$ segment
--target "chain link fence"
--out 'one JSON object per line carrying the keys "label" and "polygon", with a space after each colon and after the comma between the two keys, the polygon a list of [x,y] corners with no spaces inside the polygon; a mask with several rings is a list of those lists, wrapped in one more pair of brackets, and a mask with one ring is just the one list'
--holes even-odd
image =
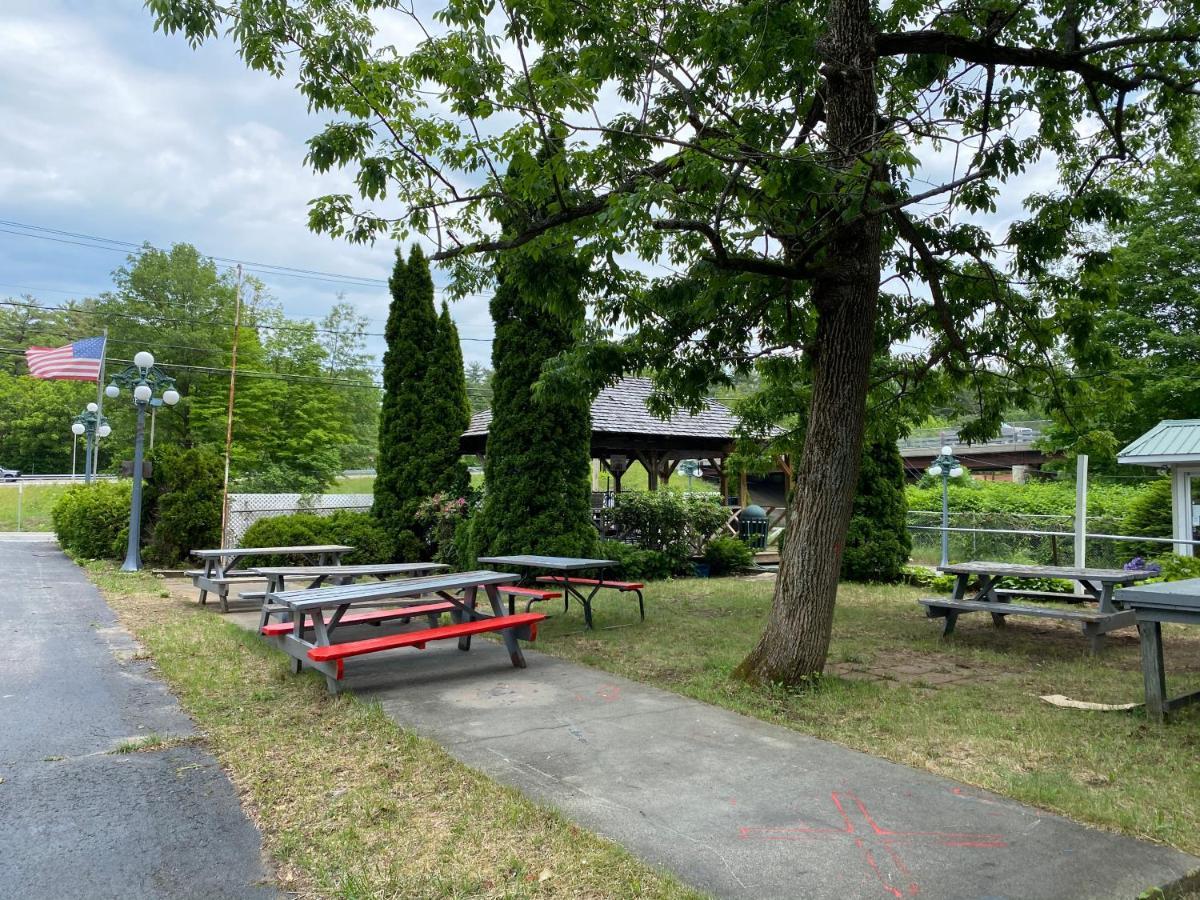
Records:
{"label": "chain link fence", "polygon": [[329,494],[323,495],[240,493],[228,496],[229,509],[222,547],[237,547],[250,526],[259,519],[302,512],[324,515],[343,510],[367,512],[371,510],[373,499],[372,494]]}

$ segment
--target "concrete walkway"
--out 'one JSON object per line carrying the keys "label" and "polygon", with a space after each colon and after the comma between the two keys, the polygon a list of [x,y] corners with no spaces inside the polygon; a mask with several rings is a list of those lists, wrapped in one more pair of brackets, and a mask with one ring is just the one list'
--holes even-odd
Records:
{"label": "concrete walkway", "polygon": [[[742,898],[1024,898],[1130,898],[1150,887],[1169,885],[1200,866],[1200,860],[1165,847],[1091,829],[970,787],[595,670],[527,650],[529,669],[514,671],[499,643],[478,639],[467,654],[447,642],[347,661],[347,685],[365,699],[378,701],[393,720],[438,741],[461,760],[541,801],[714,896]],[[254,615],[238,614],[234,617],[252,629]]]}
{"label": "concrete walkway", "polygon": [[[210,754],[186,740],[195,737],[193,725],[138,653],[139,648],[79,569],[43,536],[40,541],[23,536],[16,540],[0,540],[0,796],[0,897],[28,900],[82,898],[265,898],[279,896],[262,859],[259,833],[243,813],[234,788]],[[166,739],[167,749],[112,754],[120,742],[151,735]]]}

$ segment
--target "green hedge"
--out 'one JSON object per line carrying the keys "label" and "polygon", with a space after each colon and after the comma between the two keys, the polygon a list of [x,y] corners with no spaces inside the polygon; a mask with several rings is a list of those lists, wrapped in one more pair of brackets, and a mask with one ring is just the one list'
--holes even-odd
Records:
{"label": "green hedge", "polygon": [[166,566],[184,560],[192,549],[219,546],[223,479],[223,461],[211,447],[184,449],[170,445],[161,445],[152,452],[153,471],[144,488],[143,533],[149,536],[143,555],[148,563]]}
{"label": "green hedge", "polygon": [[61,547],[75,557],[95,559],[104,558],[122,558],[126,551],[131,499],[131,481],[101,482],[71,487],[55,503],[51,512],[54,529]]}
{"label": "green hedge", "polygon": [[730,535],[713,538],[706,546],[703,555],[703,562],[709,566],[709,574],[713,576],[725,575],[750,568],[754,561],[754,553],[746,542]]}
{"label": "green hedge", "polygon": [[[412,547],[397,548],[396,542],[381,523],[368,513],[339,511],[327,516],[305,513],[263,518],[256,521],[248,528],[241,541],[241,547],[263,547],[314,544],[342,544],[354,547],[354,551],[342,557],[345,564],[385,563],[397,558],[398,549],[406,560],[417,559]],[[289,564],[295,561],[270,558],[255,558],[251,564],[264,565]]]}

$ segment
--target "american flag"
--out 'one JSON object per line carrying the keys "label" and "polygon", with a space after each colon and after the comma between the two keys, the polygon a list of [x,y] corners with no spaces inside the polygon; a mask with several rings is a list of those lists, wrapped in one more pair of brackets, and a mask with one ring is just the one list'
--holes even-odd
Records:
{"label": "american flag", "polygon": [[60,348],[30,347],[25,351],[31,376],[44,379],[99,381],[105,346],[105,337],[93,337],[79,340]]}

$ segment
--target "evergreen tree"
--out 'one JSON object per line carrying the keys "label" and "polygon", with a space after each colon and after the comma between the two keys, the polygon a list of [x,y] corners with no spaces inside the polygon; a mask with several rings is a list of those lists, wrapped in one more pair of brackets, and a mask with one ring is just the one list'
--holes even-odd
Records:
{"label": "evergreen tree", "polygon": [[469,425],[471,412],[467,394],[462,352],[457,328],[450,315],[448,305],[444,302],[437,324],[437,338],[425,388],[426,408],[429,421],[425,432],[428,438],[427,454],[430,482],[433,488],[429,494],[440,493],[453,497],[465,496],[469,483],[469,474],[459,451],[460,437]]}
{"label": "evergreen tree", "polygon": [[[503,255],[497,269],[498,286],[490,306],[495,328],[492,418],[486,447],[484,504],[472,524],[472,555],[536,553],[585,557],[594,552],[597,533],[591,521],[590,488],[590,396],[563,384],[545,384],[545,390],[534,391],[545,363],[572,346],[576,327],[582,324],[583,308],[578,298],[584,268],[569,241],[550,249],[543,248],[537,256],[516,251]],[[578,310],[574,318],[564,311]]]}
{"label": "evergreen tree", "polygon": [[864,447],[842,565],[842,578],[855,581],[891,582],[899,580],[902,566],[908,561],[911,551],[911,537],[906,524],[905,476],[902,458],[894,434],[869,434]]}
{"label": "evergreen tree", "polygon": [[438,321],[433,302],[433,285],[428,263],[420,248],[414,245],[406,263],[399,248],[394,271],[389,281],[392,297],[385,333],[387,345],[383,361],[384,394],[380,414],[379,445],[373,512],[402,547],[412,542],[401,535],[414,529],[414,511],[421,500],[433,494],[440,472],[434,467],[446,457],[429,452],[438,443],[430,428],[436,429],[432,401],[430,371],[432,363],[441,374],[444,389],[444,372],[433,357],[438,345]]}

